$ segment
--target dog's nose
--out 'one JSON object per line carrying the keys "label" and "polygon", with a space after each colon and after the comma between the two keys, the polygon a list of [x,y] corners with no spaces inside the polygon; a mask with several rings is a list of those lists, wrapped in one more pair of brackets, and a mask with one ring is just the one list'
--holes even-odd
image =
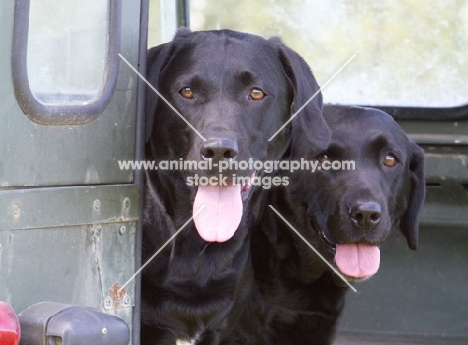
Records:
{"label": "dog's nose", "polygon": [[358,229],[363,230],[371,230],[375,228],[379,224],[381,217],[381,208],[380,204],[374,201],[368,202],[359,202],[354,205],[351,209],[349,213],[351,220],[352,224]]}
{"label": "dog's nose", "polygon": [[238,147],[237,143],[233,139],[225,138],[208,138],[203,144],[201,148],[201,157],[204,159],[213,159],[213,161],[218,162],[224,160],[233,159],[237,157],[238,151]]}

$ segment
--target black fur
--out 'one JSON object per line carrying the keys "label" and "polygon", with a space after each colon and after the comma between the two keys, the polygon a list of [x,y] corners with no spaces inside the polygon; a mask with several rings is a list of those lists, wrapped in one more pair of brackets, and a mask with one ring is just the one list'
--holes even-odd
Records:
{"label": "black fur", "polygon": [[[306,63],[296,54],[277,39],[267,40],[257,36],[227,30],[192,33],[184,29],[178,33],[172,42],[151,49],[148,53],[147,78],[164,97],[172,105],[206,138],[235,143],[237,160],[275,160],[283,157],[291,146],[291,126],[308,127],[307,136],[311,146],[319,152],[327,147],[331,134],[321,115],[322,103],[320,94],[304,110],[305,116],[299,116],[272,140],[267,141],[291,116],[293,111],[319,87]],[[217,344],[243,311],[253,283],[253,279],[249,256],[249,243],[248,228],[261,208],[261,199],[257,189],[244,199],[244,215],[238,229],[230,240],[222,243],[204,242],[191,222],[142,272],[142,344],[174,344],[175,339],[195,340],[195,344]],[[196,187],[187,187],[186,178],[195,172],[188,171],[159,171],[147,171],[144,207],[143,259],[147,260],[191,216]],[[165,102],[152,91],[147,89],[146,159],[155,161],[184,159],[198,161],[203,159],[200,155],[204,142],[188,125],[183,122]],[[249,92],[255,86],[265,91],[266,97],[259,101],[249,100]],[[178,91],[189,86],[195,95],[192,99],[183,98]],[[253,171],[227,171],[228,175],[234,173],[238,176],[251,176]],[[218,172],[205,172],[208,177]]]}
{"label": "black fur", "polygon": [[[291,185],[270,190],[267,194],[267,203],[272,205],[334,266],[335,244],[360,243],[382,245],[390,233],[399,228],[406,237],[410,248],[415,249],[417,245],[419,214],[423,204],[425,192],[423,150],[408,138],[392,117],[378,110],[368,108],[335,106],[325,106],[323,114],[332,131],[332,141],[326,153],[329,161],[355,160],[355,170],[344,171],[318,170],[314,172],[300,171],[290,174]],[[337,323],[343,308],[347,289],[346,284],[271,210],[265,208],[261,220],[251,231],[251,257],[254,269],[255,283],[247,309],[231,335],[222,344],[328,345],[332,343]],[[362,229],[350,220],[350,211],[356,203],[369,202],[381,205],[380,222],[371,229]],[[315,150],[309,150],[305,133],[299,127],[292,133],[297,144],[291,152],[291,159],[307,158],[317,160]],[[383,159],[390,153],[396,155],[398,163],[392,167],[383,164]]]}

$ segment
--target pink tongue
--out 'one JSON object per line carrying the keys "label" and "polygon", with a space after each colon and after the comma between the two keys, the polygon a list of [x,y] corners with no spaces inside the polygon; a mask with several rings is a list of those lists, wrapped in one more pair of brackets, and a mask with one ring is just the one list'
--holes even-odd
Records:
{"label": "pink tongue", "polygon": [[198,190],[195,199],[193,207],[193,214],[205,204],[204,208],[194,219],[195,225],[200,236],[207,242],[224,242],[230,239],[234,234],[240,223],[243,211],[241,195],[241,185],[234,185],[232,186],[198,186]]}
{"label": "pink tongue", "polygon": [[342,273],[350,277],[363,278],[374,275],[378,270],[380,262],[380,251],[378,247],[366,244],[348,244],[342,245],[336,244],[336,253],[335,258],[337,266]]}

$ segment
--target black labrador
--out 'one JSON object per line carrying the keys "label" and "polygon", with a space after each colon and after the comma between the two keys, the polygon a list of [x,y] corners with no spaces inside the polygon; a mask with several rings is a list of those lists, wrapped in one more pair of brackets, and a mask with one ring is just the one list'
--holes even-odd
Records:
{"label": "black labrador", "polygon": [[[268,140],[319,88],[309,68],[302,58],[275,38],[266,40],[258,36],[227,30],[199,32],[180,30],[172,41],[148,50],[147,78],[164,99],[147,89],[147,132],[146,159],[157,161],[186,161],[219,165],[223,162],[276,160],[282,157],[292,145],[291,132],[294,127],[307,128],[304,139],[316,150],[324,150],[329,144],[330,132],[322,116],[322,100],[320,94],[303,110],[306,115],[295,119],[272,139]],[[253,282],[252,270],[249,261],[249,242],[248,229],[260,201],[250,179],[261,177],[261,172],[232,168],[226,169],[221,177],[216,169],[194,169],[192,165],[188,170],[159,169],[146,172],[146,188],[144,204],[143,261],[147,260],[196,212],[201,211],[142,272],[142,313],[141,334],[142,344],[173,344],[178,339],[198,344],[217,344],[243,310]],[[192,183],[201,177],[217,182],[213,186]],[[248,178],[242,183],[236,183],[235,177]],[[186,120],[181,119],[176,111]]]}
{"label": "black labrador", "polygon": [[[424,151],[410,140],[392,117],[381,111],[369,108],[337,106],[325,106],[323,114],[332,131],[332,141],[327,151],[316,157],[306,143],[295,148],[292,157],[296,159],[303,158],[317,162],[316,172],[302,170],[291,174],[291,186],[274,188],[267,194],[268,201],[315,248],[350,282],[357,282],[368,278],[378,271],[380,259],[380,248],[392,230],[399,228],[406,238],[410,249],[417,248],[419,215],[423,204],[425,193],[424,166]],[[256,284],[250,299],[248,308],[229,338],[222,344],[234,344],[323,345],[332,343],[337,323],[344,305],[345,294],[348,288],[344,282],[272,210],[265,209],[260,223],[251,231],[251,252]],[[303,134],[299,131],[292,134],[299,138]],[[334,170],[340,166],[346,170]]]}

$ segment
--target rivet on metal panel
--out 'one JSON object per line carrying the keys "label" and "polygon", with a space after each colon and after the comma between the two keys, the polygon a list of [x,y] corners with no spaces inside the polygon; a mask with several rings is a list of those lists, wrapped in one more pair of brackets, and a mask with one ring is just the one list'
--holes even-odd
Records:
{"label": "rivet on metal panel", "polygon": [[100,200],[98,199],[96,199],[93,204],[93,207],[95,211],[99,211],[101,206]]}
{"label": "rivet on metal panel", "polygon": [[123,205],[125,209],[128,209],[130,206],[130,200],[127,196],[123,201]]}
{"label": "rivet on metal panel", "polygon": [[100,236],[100,235],[102,231],[102,226],[100,225],[96,225],[98,226],[93,226],[91,229],[91,234],[95,236]]}
{"label": "rivet on metal panel", "polygon": [[123,299],[122,304],[125,307],[127,307],[131,305],[131,299],[129,295],[125,295]]}
{"label": "rivet on metal panel", "polygon": [[15,219],[19,218],[21,213],[20,206],[18,203],[14,203],[13,206],[13,215]]}
{"label": "rivet on metal panel", "polygon": [[110,309],[112,308],[114,303],[113,302],[112,298],[109,296],[107,296],[104,301],[104,308],[106,309]]}
{"label": "rivet on metal panel", "polygon": [[120,235],[124,235],[126,231],[126,226],[122,225],[119,227],[119,233]]}

